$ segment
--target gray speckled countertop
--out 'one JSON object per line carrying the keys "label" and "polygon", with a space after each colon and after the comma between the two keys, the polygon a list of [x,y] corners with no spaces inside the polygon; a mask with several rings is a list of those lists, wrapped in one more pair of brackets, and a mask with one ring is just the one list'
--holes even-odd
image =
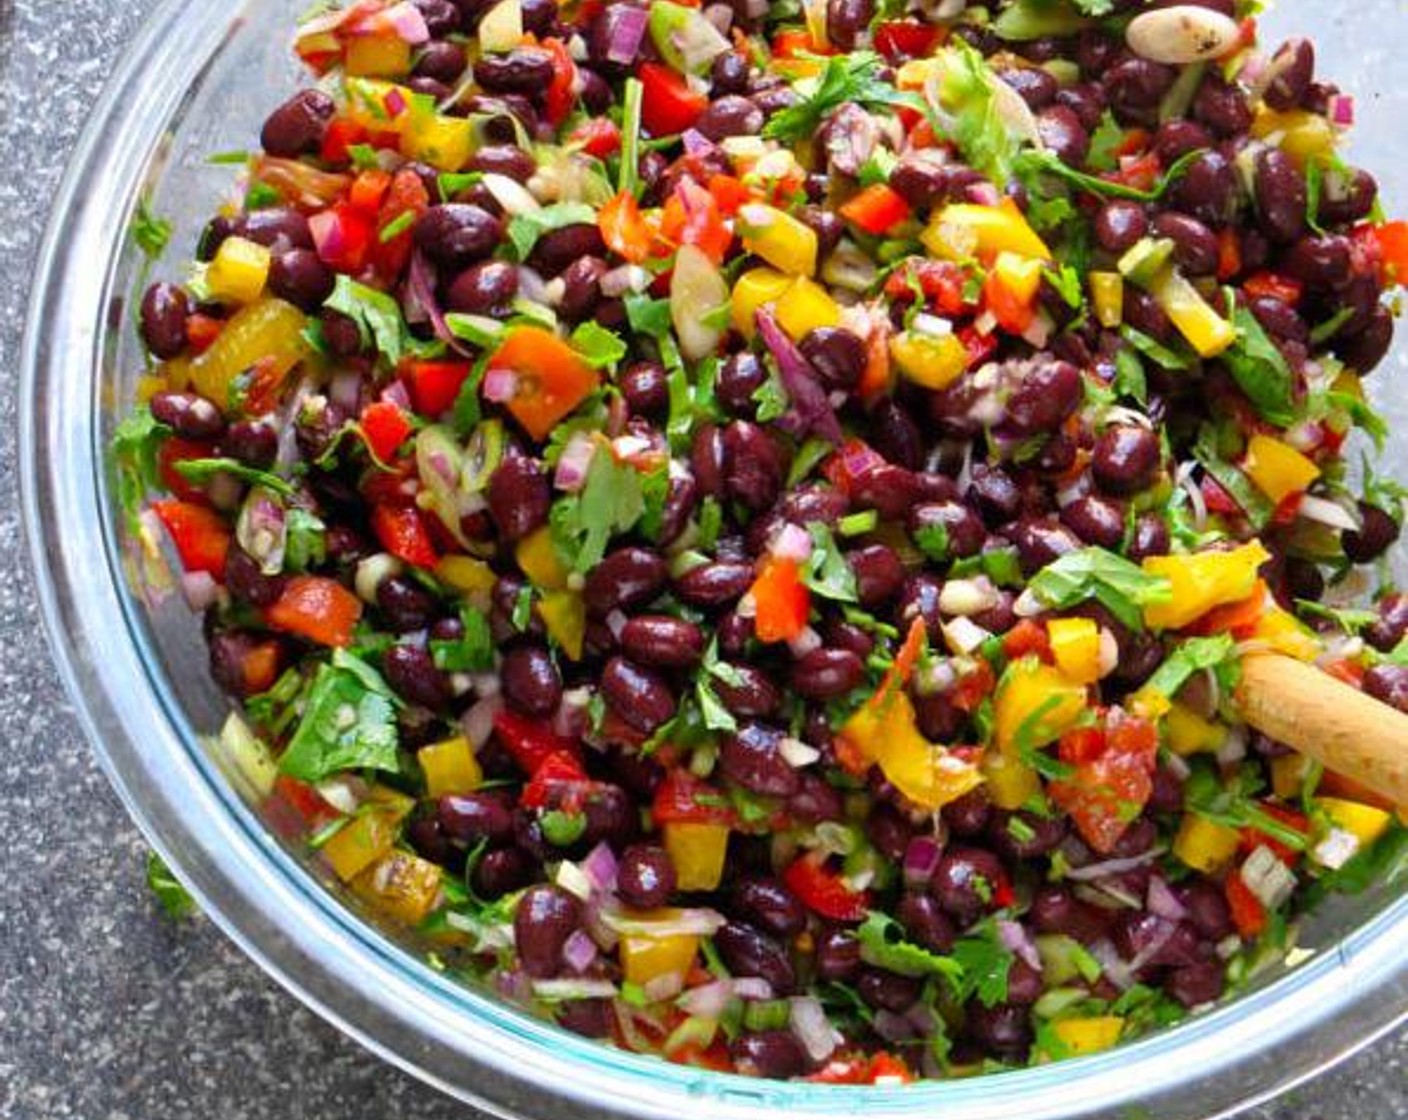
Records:
{"label": "gray speckled countertop", "polygon": [[[464,1117],[470,1112],[377,1060],[312,1015],[271,982],[204,919],[174,925],[160,913],[143,883],[145,846],[96,767],[50,665],[21,553],[15,459],[15,388],[18,344],[32,260],[49,200],[71,145],[116,56],[155,0],[0,0],[0,257],[0,427],[0,567],[9,577],[0,582],[0,1008],[0,1119],[156,1120],[285,1118]],[[1408,1033],[1401,1032],[1286,1098],[1249,1114],[1255,1120],[1387,1120],[1408,1115]]]}

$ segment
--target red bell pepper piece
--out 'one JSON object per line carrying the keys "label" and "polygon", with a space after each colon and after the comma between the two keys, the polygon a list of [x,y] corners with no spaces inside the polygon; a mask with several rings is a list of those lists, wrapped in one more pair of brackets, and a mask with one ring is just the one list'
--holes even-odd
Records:
{"label": "red bell pepper piece", "polygon": [[805,1080],[826,1084],[863,1085],[881,1083],[909,1083],[915,1080],[915,1076],[903,1059],[886,1052],[879,1052],[871,1055],[833,1057],[818,1071],[806,1077]]}
{"label": "red bell pepper piece", "polygon": [[1370,227],[1378,248],[1381,278],[1386,285],[1403,285],[1408,282],[1408,221],[1396,220]]}
{"label": "red bell pepper piece", "polygon": [[509,752],[520,769],[531,777],[550,755],[563,754],[580,759],[580,747],[576,741],[557,734],[545,723],[502,709],[494,716],[494,729],[499,741]]}
{"label": "red bell pepper piece", "polygon": [[642,123],[651,136],[660,137],[681,133],[693,125],[708,106],[708,97],[690,88],[683,77],[664,65],[653,63],[643,63],[637,68],[642,85]]}
{"label": "red bell pepper piece", "polygon": [[365,141],[367,132],[362,125],[346,117],[338,117],[329,122],[324,134],[320,149],[320,157],[326,164],[341,165],[350,162],[350,148]]}
{"label": "red bell pepper piece", "polygon": [[434,567],[440,558],[424,516],[416,506],[384,505],[374,507],[371,517],[373,531],[386,551],[412,566],[429,569]]}
{"label": "red bell pepper piece", "polygon": [[1267,911],[1263,904],[1244,882],[1238,869],[1227,876],[1224,886],[1224,892],[1233,922],[1239,934],[1245,939],[1255,938],[1265,930],[1267,923]]}
{"label": "red bell pepper piece", "polygon": [[[370,252],[371,263],[379,276],[389,283],[398,278],[407,266],[413,246],[413,221],[408,225],[403,222],[405,214],[419,216],[430,207],[430,196],[419,175],[411,170],[402,168],[393,177],[376,219],[377,236]],[[385,235],[388,230],[397,227],[398,222],[405,226],[389,238]]]}
{"label": "red bell pepper piece", "polygon": [[553,56],[553,78],[544,97],[547,121],[554,126],[560,125],[571,112],[577,100],[575,88],[577,73],[575,64],[564,43],[558,39],[549,37],[542,41],[542,47]]}
{"label": "red bell pepper piece", "polygon": [[[1265,846],[1286,866],[1293,868],[1300,858],[1302,852],[1257,829],[1253,824],[1243,828],[1239,849],[1248,855],[1258,847]],[[1264,813],[1298,834],[1308,838],[1311,832],[1310,820],[1303,813],[1271,801],[1261,801],[1257,807]]]}
{"label": "red bell pepper piece", "polygon": [[193,353],[197,355],[204,352],[217,338],[225,326],[224,320],[196,312],[189,316],[186,323],[186,339]]}
{"label": "red bell pepper piece", "polygon": [[1049,636],[1045,626],[1032,619],[1022,619],[1004,636],[1002,642],[1004,654],[1010,659],[1017,660],[1029,654],[1035,654],[1042,660],[1049,663],[1051,659]]}
{"label": "red bell pepper piece", "polygon": [[1293,278],[1266,271],[1260,271],[1247,278],[1242,285],[1243,289],[1249,297],[1256,298],[1268,297],[1278,299],[1292,307],[1298,304],[1303,294],[1303,285]]}
{"label": "red bell pepper piece", "polygon": [[867,233],[881,236],[910,217],[910,207],[903,197],[887,185],[878,183],[863,189],[840,207],[841,215]]}
{"label": "red bell pepper piece", "polygon": [[759,641],[766,643],[790,640],[799,636],[806,627],[810,608],[810,591],[800,579],[800,567],[795,559],[770,557],[764,563],[749,592],[755,605],[755,632]]}
{"label": "red bell pepper piece", "polygon": [[853,890],[841,876],[828,870],[820,853],[809,853],[794,861],[783,873],[783,881],[805,906],[824,917],[838,922],[854,922],[863,920],[870,909],[869,892]]}
{"label": "red bell pepper piece", "polygon": [[391,176],[389,172],[379,169],[368,169],[358,173],[349,190],[348,197],[348,205],[363,216],[371,217],[377,214],[391,185]]}
{"label": "red bell pepper piece", "polygon": [[165,499],[153,503],[152,508],[170,536],[185,571],[189,573],[205,572],[223,583],[227,555],[232,539],[230,530],[223,517],[208,507],[174,499]]}
{"label": "red bell pepper piece", "polygon": [[204,487],[195,484],[183,476],[175,467],[182,461],[212,457],[215,453],[213,441],[192,440],[177,436],[169,436],[163,442],[158,452],[157,459],[159,477],[164,488],[181,500],[202,505],[208,504]]}
{"label": "red bell pepper piece", "polygon": [[741,206],[749,201],[752,196],[742,180],[730,175],[717,174],[709,177],[708,188],[722,214],[733,216]]}
{"label": "red bell pepper piece", "polygon": [[264,611],[266,622],[274,629],[299,636],[322,645],[344,648],[352,644],[354,629],[362,614],[362,603],[354,594],[335,580],[321,576],[302,575],[288,579],[278,600]]}
{"label": "red bell pepper piece", "polygon": [[451,411],[462,387],[472,371],[472,363],[455,361],[413,361],[404,366],[404,375],[415,410],[418,414],[433,419]]}
{"label": "red bell pepper piece", "polygon": [[630,263],[640,264],[649,257],[651,248],[651,232],[641,214],[635,198],[629,191],[622,191],[605,203],[598,214],[598,225],[604,241],[608,248]]}
{"label": "red bell pepper piece", "polygon": [[925,23],[909,20],[881,22],[875,29],[873,40],[875,49],[889,61],[893,63],[912,58],[923,58],[931,54],[940,41],[944,33],[941,28]]}
{"label": "red bell pepper piece", "polygon": [[652,816],[657,825],[668,823],[734,824],[734,813],[724,794],[703,780],[686,771],[677,769],[668,771],[656,790],[652,805]]}
{"label": "red bell pepper piece", "polygon": [[570,143],[576,145],[586,154],[602,159],[614,154],[621,149],[621,137],[619,129],[612,121],[604,118],[597,118],[584,123],[574,130],[569,139]]}
{"label": "red bell pepper piece", "polygon": [[[1085,842],[1102,854],[1109,853],[1152,795],[1152,779],[1158,748],[1158,734],[1153,724],[1141,718],[1128,715],[1119,709],[1110,709],[1105,720],[1103,749],[1098,756],[1074,763],[1076,772],[1070,777],[1049,782],[1047,791],[1054,802],[1069,814]],[[1085,752],[1091,744],[1073,742],[1068,750]]]}
{"label": "red bell pepper piece", "polygon": [[1234,228],[1228,227],[1220,231],[1217,236],[1218,254],[1218,262],[1216,268],[1217,279],[1226,282],[1241,272],[1243,263],[1241,248],[1240,237]]}
{"label": "red bell pepper piece", "polygon": [[389,462],[409,436],[412,430],[410,421],[402,410],[391,401],[375,401],[365,407],[360,418],[360,426],[369,448],[377,459],[383,462]]}
{"label": "red bell pepper piece", "polygon": [[529,808],[557,807],[567,811],[574,811],[580,807],[581,800],[591,784],[577,755],[568,751],[554,751],[543,759],[534,770],[519,799],[522,806]]}

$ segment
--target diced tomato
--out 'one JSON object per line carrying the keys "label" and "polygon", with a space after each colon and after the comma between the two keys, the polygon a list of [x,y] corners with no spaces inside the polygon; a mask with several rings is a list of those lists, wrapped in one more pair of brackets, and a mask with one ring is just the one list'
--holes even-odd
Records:
{"label": "diced tomato", "polygon": [[503,403],[523,428],[536,440],[545,440],[560,420],[571,412],[598,386],[598,375],[569,344],[550,331],[534,326],[521,326],[510,329],[488,363],[485,381],[486,388],[497,371],[513,374],[512,396]]}
{"label": "diced tomato", "polygon": [[656,825],[668,823],[722,824],[731,826],[734,822],[734,813],[725,795],[705,781],[684,770],[674,769],[667,772],[657,788],[652,803],[652,817]]}
{"label": "diced tomato", "polygon": [[730,216],[734,215],[741,206],[749,201],[752,196],[743,181],[731,175],[717,174],[709,177],[708,188],[722,214]]}
{"label": "diced tomato", "polygon": [[[1286,866],[1294,867],[1300,858],[1301,852],[1270,835],[1259,830],[1254,826],[1247,826],[1242,829],[1240,849],[1244,854],[1249,854],[1258,847],[1265,846]],[[1311,831],[1310,821],[1304,814],[1284,805],[1269,801],[1261,801],[1258,806],[1261,811],[1293,831],[1307,837]]]}
{"label": "diced tomato", "polygon": [[790,640],[799,636],[806,627],[810,608],[810,591],[801,580],[799,563],[791,558],[769,557],[749,590],[755,605],[755,632],[759,641],[766,643]]}
{"label": "diced tomato", "polygon": [[840,207],[841,215],[867,233],[874,235],[882,235],[910,217],[910,207],[903,197],[887,185],[877,183],[859,192]]}
{"label": "diced tomato", "polygon": [[176,469],[177,464],[184,461],[208,458],[215,454],[215,445],[212,441],[192,440],[177,436],[169,436],[163,442],[157,454],[158,472],[163,487],[181,500],[201,505],[209,505],[204,487],[191,482]]}
{"label": "diced tomato", "polygon": [[225,326],[224,320],[196,312],[190,315],[186,322],[186,339],[194,354],[203,353],[217,338]]}
{"label": "diced tomato", "polygon": [[366,131],[362,125],[346,117],[338,117],[329,122],[323,136],[320,151],[320,157],[326,164],[341,165],[350,161],[350,148],[365,141]]}
{"label": "diced tomato", "polygon": [[666,1056],[671,1063],[696,1067],[724,1073],[733,1071],[734,1065],[726,1043],[722,1037],[717,1037],[706,1048],[695,1042],[688,1042],[678,1047]]}
{"label": "diced tomato", "polygon": [[379,461],[389,462],[412,432],[412,425],[405,413],[394,402],[382,400],[371,403],[364,408],[359,421],[361,429],[369,448]]}
{"label": "diced tomato", "polygon": [[1148,148],[1151,138],[1150,134],[1147,129],[1140,127],[1132,127],[1125,131],[1115,151],[1116,156],[1126,157],[1143,153]]}
{"label": "diced tomato", "polygon": [[377,214],[391,185],[391,176],[389,172],[379,169],[368,169],[359,172],[353,182],[348,194],[348,205],[363,216],[371,217]]}
{"label": "diced tomato", "polygon": [[670,214],[672,205],[678,206],[681,222],[677,237],[679,243],[692,245],[698,248],[716,264],[721,263],[733,240],[733,233],[724,222],[718,206],[712,195],[688,177],[679,183],[666,206],[666,215]]}
{"label": "diced tomato", "polygon": [[383,505],[374,507],[371,517],[373,531],[386,551],[413,566],[427,569],[435,567],[439,557],[423,513],[414,505]]}
{"label": "diced tomato", "polygon": [[971,326],[964,326],[955,333],[968,352],[968,367],[972,369],[987,361],[996,350],[998,345],[998,338],[993,334],[984,334]]}
{"label": "diced tomato", "polygon": [[1016,660],[1031,654],[1036,654],[1042,661],[1051,662],[1051,651],[1048,633],[1044,625],[1032,619],[1022,619],[1005,634],[1002,640],[1003,652],[1009,659]]}
{"label": "diced tomato", "polygon": [[304,575],[293,577],[287,581],[278,600],[264,611],[266,620],[272,628],[302,637],[322,645],[345,648],[352,643],[354,629],[362,614],[362,603],[354,594],[335,580],[324,577]]}
{"label": "diced tomato", "polygon": [[403,221],[405,214],[419,215],[429,208],[431,199],[419,175],[409,169],[403,168],[395,173],[376,219],[377,236],[370,253],[371,263],[378,274],[388,283],[399,277],[408,263],[413,246],[413,222],[385,240],[386,231]]}
{"label": "diced tomato", "polygon": [[553,77],[545,96],[545,113],[548,123],[558,126],[569,116],[577,101],[575,87],[577,71],[571,55],[562,40],[550,37],[543,40],[541,46],[553,55]]}
{"label": "diced tomato", "polygon": [[1024,299],[1010,289],[994,271],[986,277],[983,288],[983,301],[986,308],[995,318],[1000,328],[1010,334],[1020,335],[1030,327],[1035,317],[1035,305],[1033,300]]}
{"label": "diced tomato", "polygon": [[889,61],[893,63],[912,58],[921,58],[929,56],[942,39],[944,32],[940,27],[911,20],[881,22],[875,29],[873,39],[875,49]]}
{"label": "diced tomato", "polygon": [[569,142],[580,147],[580,151],[602,160],[621,149],[621,134],[615,123],[605,118],[596,118],[585,122],[574,130],[571,134]]}
{"label": "diced tomato", "polygon": [[1243,282],[1242,287],[1245,293],[1252,298],[1272,298],[1277,299],[1293,307],[1298,304],[1303,294],[1303,285],[1293,278],[1262,270],[1250,276]]}
{"label": "diced tomato", "polygon": [[874,1084],[879,1081],[908,1083],[914,1080],[914,1075],[903,1060],[890,1054],[882,1052],[872,1055],[853,1055],[833,1056],[818,1070],[806,1076],[805,1080],[824,1084],[847,1085],[859,1085]]}
{"label": "diced tomato", "polygon": [[1226,877],[1224,892],[1234,925],[1242,938],[1249,939],[1257,937],[1265,930],[1267,923],[1267,913],[1263,904],[1243,881],[1239,871],[1235,870]]}
{"label": "diced tomato", "polygon": [[1386,284],[1397,285],[1408,284],[1408,221],[1394,220],[1371,227],[1379,249],[1383,279]]}
{"label": "diced tomato", "polygon": [[608,248],[629,262],[639,264],[649,258],[651,247],[651,231],[641,214],[635,197],[629,191],[621,191],[603,205],[598,215],[598,225],[605,243]]}
{"label": "diced tomato", "polygon": [[903,267],[895,270],[886,280],[885,293],[892,297],[900,297],[912,292],[912,283],[917,283],[933,310],[942,315],[952,316],[975,309],[975,305],[964,299],[964,291],[967,277],[964,269],[955,262],[911,259]]}
{"label": "diced tomato", "polygon": [[456,361],[413,361],[404,366],[404,376],[417,414],[433,419],[452,410],[462,386],[472,371],[472,363]]}
{"label": "diced tomato", "polygon": [[892,371],[889,349],[890,324],[887,318],[874,321],[865,345],[866,361],[861,380],[857,388],[863,400],[869,402],[889,391],[892,383]]}
{"label": "diced tomato", "polygon": [[823,917],[840,922],[854,922],[863,920],[869,911],[870,899],[868,892],[853,890],[841,876],[828,870],[820,853],[810,853],[795,860],[783,873],[783,881],[804,905]]}
{"label": "diced tomato", "polygon": [[1127,156],[1121,157],[1119,170],[1102,176],[1110,181],[1141,190],[1150,190],[1155,186],[1162,172],[1162,167],[1158,156],[1151,152],[1140,156]]}
{"label": "diced tomato", "polygon": [[546,756],[533,771],[531,779],[520,796],[520,804],[527,808],[544,808],[550,805],[570,811],[579,806],[589,780],[577,755],[568,751],[556,751]]}
{"label": "diced tomato", "polygon": [[494,715],[494,731],[499,740],[525,775],[533,776],[549,756],[562,753],[580,760],[581,750],[577,741],[557,734],[545,722],[520,715],[507,709],[503,709]]}
{"label": "diced tomato", "polygon": [[340,816],[339,812],[319,795],[313,786],[280,773],[275,779],[272,792],[262,807],[263,820],[279,835],[290,840],[302,840],[330,824]]}
{"label": "diced tomato", "polygon": [[958,710],[971,713],[977,709],[985,698],[992,694],[996,681],[992,668],[987,659],[975,659],[973,664],[960,678],[957,684],[950,694],[951,701]]}
{"label": "diced tomato", "polygon": [[1058,755],[1061,761],[1073,765],[1092,762],[1103,754],[1105,749],[1105,737],[1103,729],[1099,726],[1073,728],[1062,735],[1058,745]]}
{"label": "diced tomato", "polygon": [[1363,666],[1354,658],[1339,658],[1322,664],[1320,667],[1330,675],[1357,688],[1362,686],[1364,674]]}
{"label": "diced tomato", "polygon": [[351,274],[360,272],[366,261],[375,233],[373,221],[345,202],[339,202],[332,207],[311,216],[309,222],[320,257],[324,264],[336,271]]}
{"label": "diced tomato", "polygon": [[708,96],[691,89],[683,77],[664,65],[646,62],[639,65],[638,72],[642,85],[642,124],[654,138],[678,134],[691,127],[708,106]]}
{"label": "diced tomato", "polygon": [[[1158,735],[1153,723],[1115,708],[1109,711],[1105,720],[1103,749],[1097,757],[1074,763],[1075,773],[1070,777],[1051,781],[1046,789],[1053,801],[1070,815],[1082,837],[1093,849],[1103,854],[1109,853],[1146,804],[1152,792],[1152,779],[1158,748]],[[1089,743],[1072,743],[1072,750],[1086,750]]]}
{"label": "diced tomato", "polygon": [[166,529],[179,556],[183,568],[187,573],[204,572],[223,583],[227,555],[232,540],[231,532],[223,517],[208,507],[174,499],[165,499],[152,503],[153,511]]}

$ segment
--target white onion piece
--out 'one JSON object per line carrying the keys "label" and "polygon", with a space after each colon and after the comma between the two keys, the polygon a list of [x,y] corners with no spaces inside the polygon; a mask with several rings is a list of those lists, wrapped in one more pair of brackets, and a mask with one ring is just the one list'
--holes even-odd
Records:
{"label": "white onion piece", "polygon": [[1297,509],[1297,516],[1345,531],[1357,531],[1362,527],[1357,516],[1340,504],[1329,499],[1307,494],[1302,496]]}
{"label": "white onion piece", "polygon": [[713,354],[723,336],[723,329],[705,323],[706,316],[729,301],[730,290],[721,272],[705,254],[695,246],[683,245],[677,252],[670,288],[670,311],[682,354],[693,362]]}
{"label": "white onion piece", "polygon": [[785,761],[794,768],[803,768],[817,761],[820,757],[820,752],[815,748],[798,739],[788,736],[784,736],[779,745],[779,752]]}
{"label": "white onion piece", "polygon": [[820,1002],[815,997],[795,997],[790,1001],[789,1025],[813,1062],[825,1062],[841,1042],[841,1036],[831,1025],[830,1020]]}
{"label": "white onion piece", "polygon": [[799,659],[820,648],[823,643],[820,635],[812,626],[806,626],[797,636],[788,640],[788,647],[793,657]]}
{"label": "white onion piece", "polygon": [[1001,943],[1035,971],[1041,972],[1043,968],[1041,959],[1035,943],[1026,929],[1018,921],[1002,920],[996,923],[997,934]]}
{"label": "white onion piece", "polygon": [[504,705],[500,696],[494,695],[481,698],[464,713],[460,720],[460,724],[467,740],[476,750],[486,744],[493,732],[494,718]]}
{"label": "white onion piece", "polygon": [[619,910],[604,908],[601,915],[603,925],[621,935],[635,935],[658,938],[683,935],[696,935],[711,936],[725,924],[725,919],[717,911],[706,908],[693,908],[681,909],[668,918],[654,920],[630,916]]}
{"label": "white onion piece", "polygon": [[990,632],[974,623],[966,617],[959,616],[944,624],[943,631],[945,641],[951,652],[962,655],[972,654],[991,636]]}
{"label": "white onion piece", "polygon": [[945,616],[972,616],[993,608],[1000,600],[999,592],[986,577],[980,576],[972,579],[951,579],[944,583],[939,596],[938,607]]}
{"label": "white onion piece", "polygon": [[203,612],[219,599],[220,587],[208,572],[193,571],[183,573],[181,579],[182,592],[188,606],[194,612]]}
{"label": "white onion piece", "polygon": [[541,205],[522,183],[500,173],[487,172],[483,174],[482,184],[506,212],[512,216],[519,216],[541,210]]}
{"label": "white onion piece", "polygon": [[611,998],[618,994],[617,986],[609,980],[577,978],[563,978],[559,979],[535,980],[531,983],[533,994],[540,999],[551,1001],[602,998]]}
{"label": "white onion piece", "polygon": [[384,579],[400,574],[402,568],[402,561],[387,553],[378,553],[358,561],[354,577],[354,588],[359,598],[370,604],[376,602],[378,587]]}

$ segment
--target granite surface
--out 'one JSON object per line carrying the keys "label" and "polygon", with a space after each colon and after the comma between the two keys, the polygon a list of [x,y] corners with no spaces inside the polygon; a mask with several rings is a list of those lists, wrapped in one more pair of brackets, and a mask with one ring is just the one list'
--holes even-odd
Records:
{"label": "granite surface", "polygon": [[[472,1113],[375,1059],[311,1014],[271,982],[205,919],[174,925],[159,912],[143,883],[145,846],[94,763],[49,662],[21,555],[15,456],[15,390],[18,344],[32,260],[48,204],[68,151],[115,58],[154,0],[0,0],[0,260],[0,405],[0,567],[9,577],[0,581],[0,880],[0,1119],[148,1120],[302,1118],[464,1117]],[[1380,1120],[1408,1116],[1408,1033],[1400,1033],[1291,1095],[1247,1115],[1258,1120]]]}

